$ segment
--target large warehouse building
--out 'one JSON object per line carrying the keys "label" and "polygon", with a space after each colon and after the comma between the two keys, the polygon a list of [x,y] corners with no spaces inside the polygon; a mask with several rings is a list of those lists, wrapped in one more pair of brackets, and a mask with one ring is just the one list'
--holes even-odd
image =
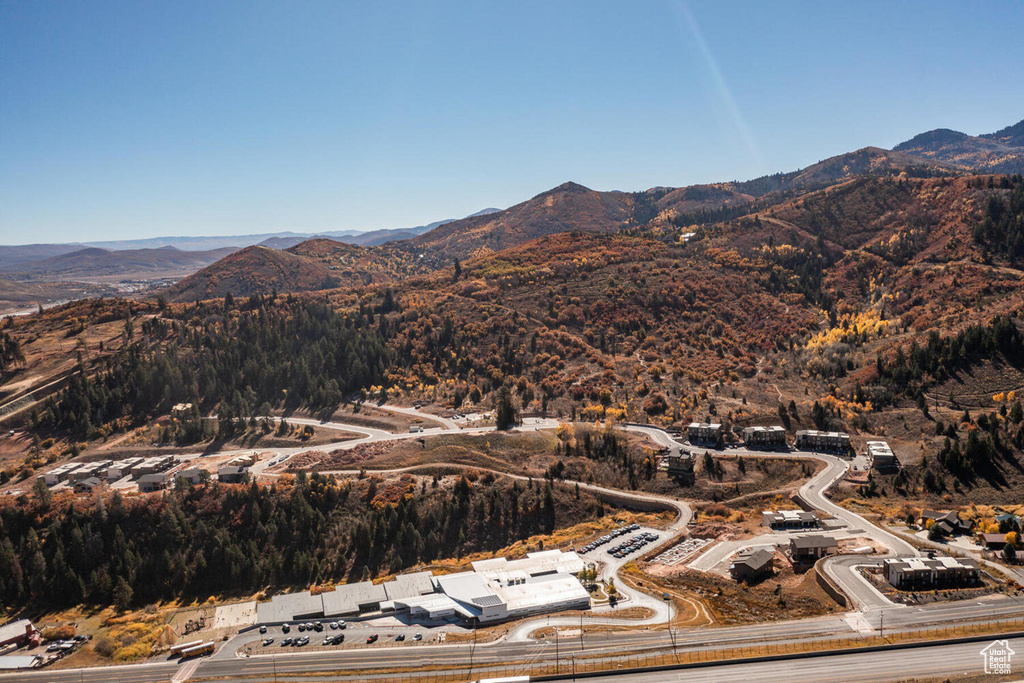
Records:
{"label": "large warehouse building", "polygon": [[458,619],[472,623],[488,623],[567,609],[584,609],[590,607],[590,595],[575,575],[584,569],[584,563],[575,552],[552,550],[532,553],[521,559],[496,558],[474,562],[470,571],[434,577],[429,571],[402,575],[378,585],[367,581],[339,586],[329,592],[313,595],[308,591],[278,596],[257,606],[258,623],[279,623],[320,618],[331,618],[371,613],[407,612],[412,617],[431,620]]}

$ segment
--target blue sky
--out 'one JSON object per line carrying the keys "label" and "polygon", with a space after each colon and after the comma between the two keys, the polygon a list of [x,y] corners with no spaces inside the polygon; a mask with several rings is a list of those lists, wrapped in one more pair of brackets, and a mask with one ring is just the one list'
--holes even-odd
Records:
{"label": "blue sky", "polygon": [[183,235],[404,227],[514,204],[569,179],[605,191],[747,178],[794,168],[867,145],[888,147],[927,129],[946,126],[978,135],[1024,119],[1020,64],[1024,64],[1024,7],[1021,3],[887,2],[507,2],[158,2],[0,1],[0,244]]}

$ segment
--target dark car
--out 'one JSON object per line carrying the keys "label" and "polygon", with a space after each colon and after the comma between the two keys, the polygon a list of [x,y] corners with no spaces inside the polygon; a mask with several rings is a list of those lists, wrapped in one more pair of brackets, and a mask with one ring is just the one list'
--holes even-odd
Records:
{"label": "dark car", "polygon": [[267,627],[265,626],[260,626],[259,631],[260,634],[266,634],[267,632]]}
{"label": "dark car", "polygon": [[285,633],[289,633],[290,631],[290,625],[286,623],[282,625],[282,632]]}
{"label": "dark car", "polygon": [[324,628],[322,623],[318,621],[313,624],[314,631],[318,632],[322,632]]}
{"label": "dark car", "polygon": [[405,636],[404,634],[398,634],[395,638],[395,642],[400,642],[404,641],[406,637]]}
{"label": "dark car", "polygon": [[305,624],[302,623],[298,624],[297,629],[299,632],[303,632],[307,629],[306,628]]}
{"label": "dark car", "polygon": [[375,633],[368,637],[367,636],[366,642],[367,644],[371,644],[375,642],[379,639],[379,635]]}

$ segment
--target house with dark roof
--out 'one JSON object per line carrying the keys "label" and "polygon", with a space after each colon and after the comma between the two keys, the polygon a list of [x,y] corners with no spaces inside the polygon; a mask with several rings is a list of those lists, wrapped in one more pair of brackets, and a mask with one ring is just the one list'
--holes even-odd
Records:
{"label": "house with dark roof", "polygon": [[957,511],[940,512],[932,510],[924,509],[919,520],[920,527],[928,527],[929,520],[933,521],[935,525],[946,535],[969,534],[973,528],[974,524],[973,521],[961,519]]}
{"label": "house with dark roof", "polygon": [[89,477],[75,483],[73,489],[75,493],[92,493],[102,488],[104,483],[102,480],[97,477]]}
{"label": "house with dark roof", "polygon": [[729,568],[730,575],[737,581],[755,582],[765,579],[773,574],[773,565],[774,553],[764,548],[760,548],[750,551],[742,552],[735,557]]}
{"label": "house with dark roof", "polygon": [[830,536],[817,534],[819,535],[810,535],[796,536],[790,540],[790,557],[797,562],[812,562],[825,556],[832,550],[836,550],[838,546],[837,540]]}
{"label": "house with dark roof", "polygon": [[666,457],[667,465],[667,472],[669,477],[680,479],[687,483],[693,484],[695,479],[694,468],[694,459],[689,451],[677,447],[672,449]]}
{"label": "house with dark roof", "polygon": [[1006,544],[1006,534],[998,533],[984,533],[979,536],[980,543],[986,550],[997,551],[1002,550]]}

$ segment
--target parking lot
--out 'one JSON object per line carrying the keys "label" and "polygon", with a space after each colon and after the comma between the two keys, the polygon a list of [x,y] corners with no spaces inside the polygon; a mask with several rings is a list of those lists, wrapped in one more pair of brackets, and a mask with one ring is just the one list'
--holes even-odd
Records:
{"label": "parking lot", "polygon": [[244,647],[249,654],[272,654],[283,648],[353,648],[405,643],[409,645],[445,642],[448,630],[463,631],[461,626],[453,624],[439,624],[427,626],[416,624],[406,624],[396,617],[384,616],[367,620],[351,621],[327,619],[294,622],[284,625],[264,626],[239,634],[237,645],[225,648],[225,652],[232,653],[236,647]]}
{"label": "parking lot", "polygon": [[662,539],[663,531],[632,524],[614,530],[575,549],[584,561],[603,564],[602,577],[612,576],[619,567],[639,556],[654,543]]}

